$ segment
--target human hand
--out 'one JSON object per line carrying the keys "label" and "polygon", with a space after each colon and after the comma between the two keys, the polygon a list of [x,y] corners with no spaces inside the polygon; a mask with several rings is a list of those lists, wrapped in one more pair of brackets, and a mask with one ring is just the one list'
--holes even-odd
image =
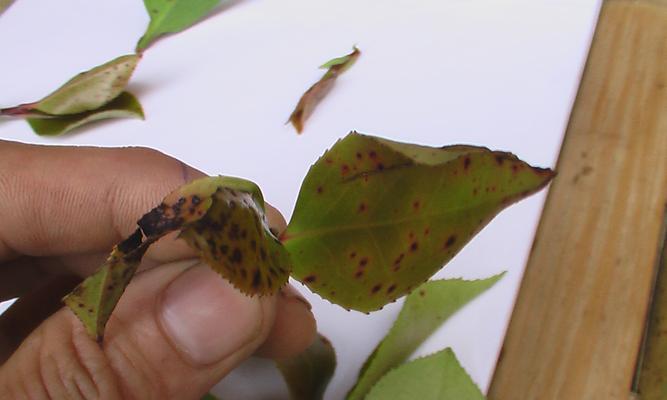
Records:
{"label": "human hand", "polygon": [[[63,399],[197,399],[242,361],[253,354],[274,358],[290,357],[304,350],[315,337],[315,322],[307,302],[289,285],[278,296],[254,298],[244,296],[212,270],[196,261],[191,250],[173,235],[165,237],[149,249],[139,273],[129,286],[110,319],[102,346],[90,338],[74,314],[63,308],[60,299],[83,277],[92,273],[103,261],[113,245],[135,230],[137,218],[157,204],[169,191],[203,174],[180,162],[153,150],[137,148],[111,149],[36,146],[0,141],[0,301],[21,297],[0,319],[0,399]],[[271,225],[280,231],[286,226],[283,217],[269,205],[267,212]]]}

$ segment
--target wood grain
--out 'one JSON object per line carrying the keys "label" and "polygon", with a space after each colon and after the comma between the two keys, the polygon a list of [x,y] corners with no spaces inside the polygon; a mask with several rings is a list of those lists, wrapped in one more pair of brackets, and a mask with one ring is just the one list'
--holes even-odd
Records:
{"label": "wood grain", "polygon": [[667,196],[667,1],[629,1],[611,0],[603,4],[598,25],[558,162],[558,175],[551,188],[488,397],[493,400],[629,399],[636,362],[640,347],[657,263],[661,229]]}

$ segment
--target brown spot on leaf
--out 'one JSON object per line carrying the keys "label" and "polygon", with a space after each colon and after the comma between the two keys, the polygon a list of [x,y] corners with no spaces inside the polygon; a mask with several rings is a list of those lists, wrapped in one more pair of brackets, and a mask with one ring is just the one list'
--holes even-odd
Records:
{"label": "brown spot on leaf", "polygon": [[381,171],[384,170],[384,164],[382,163],[378,163],[377,166],[377,170]]}
{"label": "brown spot on leaf", "polygon": [[240,264],[242,261],[242,253],[240,249],[239,248],[235,248],[230,259],[231,262],[233,263]]}
{"label": "brown spot on leaf", "polygon": [[316,277],[315,275],[309,275],[304,278],[304,282],[307,283],[311,283],[315,282],[317,278]]}
{"label": "brown spot on leaf", "polygon": [[426,293],[425,292],[424,290],[419,290],[418,294],[420,295],[418,296],[424,297]]}
{"label": "brown spot on leaf", "polygon": [[396,284],[392,284],[392,285],[388,287],[387,292],[387,294],[391,294],[396,288]]}
{"label": "brown spot on leaf", "polygon": [[430,233],[430,228],[426,227],[428,228],[425,228],[423,234],[425,235],[423,236],[428,236]]}
{"label": "brown spot on leaf", "polygon": [[359,152],[356,153],[356,157],[359,161],[360,160],[363,158],[363,155]]}
{"label": "brown spot on leaf", "polygon": [[322,186],[318,186],[316,190],[318,194],[322,194],[323,192],[323,188]]}
{"label": "brown spot on leaf", "polygon": [[356,251],[355,253],[354,251],[350,253],[349,256],[350,259],[354,259],[356,256]]}
{"label": "brown spot on leaf", "polygon": [[503,164],[504,160],[504,158],[502,156],[498,155],[495,156],[496,163],[500,166]]}
{"label": "brown spot on leaf", "polygon": [[414,241],[416,242],[413,242],[410,246],[410,251],[413,252],[417,251],[418,249],[418,242]]}
{"label": "brown spot on leaf", "polygon": [[373,294],[377,293],[382,288],[382,284],[376,284],[376,285],[372,287],[371,292]]}
{"label": "brown spot on leaf", "polygon": [[400,253],[394,261],[394,265],[396,265],[400,264],[404,257],[404,253]]}
{"label": "brown spot on leaf", "polygon": [[364,257],[360,259],[359,264],[360,267],[365,267],[368,263],[368,258],[366,257]]}
{"label": "brown spot on leaf", "polygon": [[469,167],[471,163],[471,160],[469,156],[466,156],[463,160],[464,171],[465,169],[466,171]]}
{"label": "brown spot on leaf", "polygon": [[253,276],[252,286],[255,288],[259,288],[261,284],[261,276],[260,271],[259,269],[255,269]]}
{"label": "brown spot on leaf", "polygon": [[456,240],[456,236],[455,235],[450,235],[444,245],[445,248],[449,248],[450,247],[454,244]]}
{"label": "brown spot on leaf", "polygon": [[356,279],[361,278],[363,276],[364,272],[363,270],[359,270],[354,274],[356,275],[354,275]]}
{"label": "brown spot on leaf", "polygon": [[350,170],[349,166],[347,164],[343,164],[341,167],[341,173],[343,176],[348,174]]}
{"label": "brown spot on leaf", "polygon": [[371,159],[375,159],[377,157],[377,153],[373,150],[370,150],[368,154]]}
{"label": "brown spot on leaf", "polygon": [[420,201],[417,200],[413,202],[412,206],[415,211],[419,210],[420,206]]}
{"label": "brown spot on leaf", "polygon": [[366,211],[367,207],[365,203],[363,202],[359,204],[358,208],[358,212],[362,213]]}

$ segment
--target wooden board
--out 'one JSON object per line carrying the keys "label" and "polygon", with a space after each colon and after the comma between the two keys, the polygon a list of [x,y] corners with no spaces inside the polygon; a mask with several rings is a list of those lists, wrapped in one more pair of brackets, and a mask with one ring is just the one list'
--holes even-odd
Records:
{"label": "wooden board", "polygon": [[667,198],[667,24],[667,2],[654,0],[632,1],[610,0],[603,4],[592,47],[558,162],[558,175],[551,188],[488,397],[493,400],[628,399],[641,346],[659,252],[661,232]]}

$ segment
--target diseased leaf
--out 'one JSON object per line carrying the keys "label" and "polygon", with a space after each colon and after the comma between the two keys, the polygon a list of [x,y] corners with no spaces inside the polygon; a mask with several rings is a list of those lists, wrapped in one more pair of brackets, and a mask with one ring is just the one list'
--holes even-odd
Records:
{"label": "diseased leaf", "polygon": [[136,50],[140,52],[144,50],[156,39],[160,36],[169,33],[175,33],[183,30],[191,26],[204,17],[220,3],[220,0],[144,0],[144,3],[150,17],[150,22],[146,31],[137,44]]}
{"label": "diseased leaf", "polygon": [[105,119],[122,118],[135,118],[144,119],[143,109],[137,99],[130,92],[124,92],[107,104],[95,110],[73,115],[60,116],[48,118],[26,118],[31,127],[38,135],[47,136],[55,136],[67,133],[89,123]]}
{"label": "diseased leaf", "polygon": [[80,73],[71,79],[54,92],[33,105],[33,109],[52,115],[63,115],[78,114],[86,111],[95,110],[110,102],[123,92],[140,58],[141,57],[135,54],[122,56],[90,70]]}
{"label": "diseased leaf", "polygon": [[455,400],[483,400],[484,396],[459,363],[451,349],[448,348],[435,354],[409,362],[388,373],[374,386],[365,399],[370,400]]}
{"label": "diseased leaf", "polygon": [[141,231],[137,230],[129,237],[115,247],[101,268],[75,288],[72,292],[63,299],[66,305],[74,312],[84,325],[89,335],[98,341],[102,340],[103,330],[116,304],[136,271],[144,254],[148,247],[154,240],[143,241]]}
{"label": "diseased leaf", "polygon": [[101,341],[106,322],[140,262],[148,246],[169,232],[181,230],[180,236],[197,251],[210,267],[218,272],[244,293],[260,295],[274,293],[287,281],[290,268],[289,255],[270,231],[264,212],[264,201],[258,187],[253,183],[239,178],[223,177],[208,177],[193,181],[166,196],[162,203],[141,218],[138,223],[140,229],[115,248],[105,264],[64,299],[65,303],[83,322],[91,336]]}
{"label": "diseased leaf", "polygon": [[365,312],[373,311],[411,291],[435,273],[502,209],[544,187],[554,176],[552,170],[532,167],[511,154],[467,146],[450,146],[442,148],[429,148],[390,141],[353,132],[338,142],[312,166],[302,185],[292,218],[281,240],[292,256],[294,277],[324,298],[344,307]]}
{"label": "diseased leaf", "polygon": [[288,122],[292,123],[298,133],[302,132],[304,124],[319,103],[329,92],[332,89],[337,77],[352,66],[361,53],[358,48],[354,47],[353,52],[342,57],[335,58],[322,65],[320,68],[328,68],[327,72],[323,75],[321,79],[309,88],[301,97],[295,109],[290,116]]}
{"label": "diseased leaf", "polygon": [[439,327],[452,315],[470,301],[495,284],[505,274],[503,273],[487,279],[470,281],[459,279],[453,279],[430,281],[422,285],[407,297],[399,315],[387,335],[378,345],[366,361],[360,372],[358,380],[348,395],[346,400],[363,400],[372,387],[390,370],[400,365]]}
{"label": "diseased leaf", "polygon": [[336,367],[336,357],[334,349],[329,340],[319,333],[312,345],[301,354],[291,359],[277,361],[276,364],[285,379],[289,389],[292,400],[321,400],[326,390],[327,386],[333,375]]}

